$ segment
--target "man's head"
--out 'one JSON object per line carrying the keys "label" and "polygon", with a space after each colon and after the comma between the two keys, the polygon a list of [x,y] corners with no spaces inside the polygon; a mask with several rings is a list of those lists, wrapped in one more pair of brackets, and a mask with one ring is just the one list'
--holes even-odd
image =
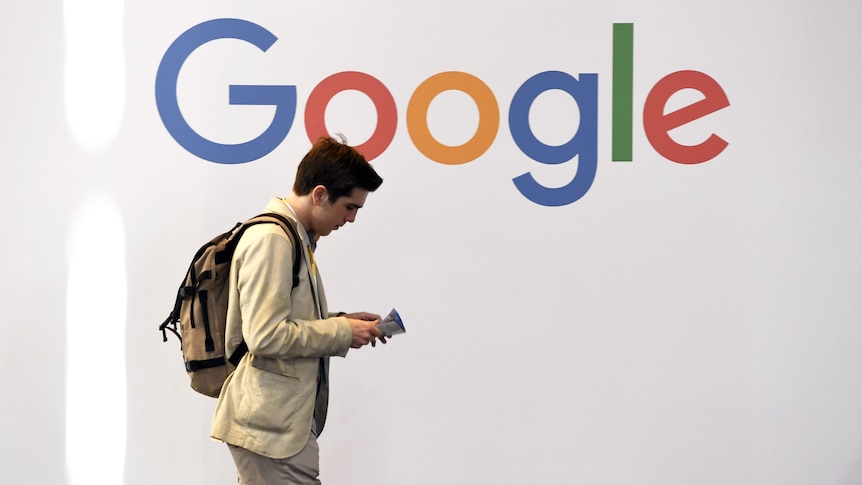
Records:
{"label": "man's head", "polygon": [[299,216],[307,230],[318,236],[324,236],[348,222],[354,222],[357,212],[364,204],[368,193],[376,190],[382,183],[382,179],[359,152],[343,143],[329,137],[321,137],[301,161],[298,167],[293,189],[293,195],[308,202],[306,214]]}
{"label": "man's head", "polygon": [[299,164],[293,188],[293,192],[301,196],[309,194],[315,186],[322,185],[326,188],[328,194],[333,201],[350,194],[354,188],[359,188],[369,192],[375,191],[382,183],[382,179],[365,159],[363,155],[353,148],[330,137],[321,137],[312,147]]}

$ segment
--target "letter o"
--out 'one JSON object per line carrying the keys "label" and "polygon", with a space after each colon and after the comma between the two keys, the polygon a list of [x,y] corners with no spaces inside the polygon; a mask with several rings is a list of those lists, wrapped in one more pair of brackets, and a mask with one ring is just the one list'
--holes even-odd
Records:
{"label": "letter o", "polygon": [[346,71],[331,75],[323,80],[313,89],[308,98],[305,111],[305,122],[307,134],[313,144],[319,137],[329,135],[325,121],[325,113],[328,104],[335,95],[345,90],[355,90],[361,92],[370,98],[374,105],[377,113],[377,124],[375,130],[369,139],[362,144],[355,147],[369,161],[373,160],[386,150],[394,138],[397,122],[397,111],[395,102],[390,92],[382,82],[372,76],[365,73],[352,71]]}
{"label": "letter o", "polygon": [[[407,125],[409,134],[416,148],[431,160],[445,165],[457,165],[467,163],[481,156],[493,143],[499,127],[499,110],[495,96],[489,87],[477,77],[463,72],[452,71],[439,73],[427,79],[417,87],[409,102],[407,110]],[[455,90],[462,91],[473,99],[479,111],[479,122],[476,132],[470,140],[459,146],[450,146],[442,144],[435,139],[428,128],[427,115],[431,103],[436,96],[447,90]]]}

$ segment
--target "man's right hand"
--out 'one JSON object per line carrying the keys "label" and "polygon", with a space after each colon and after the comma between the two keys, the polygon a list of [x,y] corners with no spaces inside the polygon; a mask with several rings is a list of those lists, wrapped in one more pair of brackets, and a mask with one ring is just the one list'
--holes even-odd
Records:
{"label": "man's right hand", "polygon": [[352,332],[352,340],[351,347],[357,349],[365,345],[370,343],[375,346],[377,337],[382,343],[386,343],[385,338],[381,336],[381,331],[376,327],[380,320],[361,320],[348,318],[348,322],[350,323]]}

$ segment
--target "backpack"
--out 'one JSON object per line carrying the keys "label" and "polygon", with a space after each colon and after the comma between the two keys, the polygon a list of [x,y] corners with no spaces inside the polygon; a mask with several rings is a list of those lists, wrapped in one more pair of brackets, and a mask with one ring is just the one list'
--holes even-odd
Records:
{"label": "backpack", "polygon": [[198,392],[211,397],[217,397],[226,378],[235,368],[248,350],[244,340],[230,356],[226,356],[225,341],[230,267],[235,249],[245,230],[254,225],[264,223],[275,223],[280,225],[294,244],[293,288],[299,284],[299,269],[301,258],[300,239],[292,223],[282,215],[274,213],[264,213],[236,225],[230,230],[215,237],[197,251],[179,288],[173,309],[165,321],[159,327],[165,343],[168,339],[166,331],[171,331],[179,338],[186,371],[190,378],[192,388]]}

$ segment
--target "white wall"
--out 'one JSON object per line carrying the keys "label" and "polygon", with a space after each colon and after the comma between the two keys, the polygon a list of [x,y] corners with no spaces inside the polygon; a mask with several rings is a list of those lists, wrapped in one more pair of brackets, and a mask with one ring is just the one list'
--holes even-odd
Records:
{"label": "white wall", "polygon": [[[857,139],[862,126],[860,7],[850,2],[604,2],[600,5],[548,0],[520,3],[442,1],[424,4],[381,2],[107,2],[70,0],[2,6],[0,104],[4,276],[1,283],[3,354],[0,457],[5,483],[235,484],[234,466],[225,448],[207,438],[214,401],[188,390],[176,343],[163,344],[156,328],[166,315],[188,259],[203,240],[262,209],[269,197],[288,193],[296,163],[310,145],[303,120],[311,89],[330,74],[356,70],[372,75],[390,89],[399,113],[393,141],[373,163],[386,181],[353,224],[322,242],[318,254],[332,308],[381,312],[397,306],[409,329],[383,348],[364,348],[333,364],[331,418],[321,439],[323,479],[328,485],[525,483],[632,484],[854,484],[862,482],[862,380],[858,245],[862,174]],[[545,70],[597,75],[597,171],[586,196],[557,208],[536,204],[521,194],[511,180],[529,171],[544,186],[565,186],[579,171],[575,160],[553,166],[536,163],[520,151],[509,128],[509,105],[522,82]],[[204,137],[226,144],[248,141],[269,126],[273,108],[228,106],[228,84],[296,85],[298,107],[292,129],[271,153],[245,164],[216,164],[194,156],[169,134],[156,107],[155,75],[171,42],[192,26],[215,18],[244,18],[279,38],[266,53],[240,40],[217,40],[197,49],[184,66],[176,89],[188,123]],[[470,163],[449,166],[431,160],[411,141],[406,108],[418,85],[447,70],[471,73],[489,86],[500,110],[499,128],[489,149]],[[714,132],[729,145],[705,163],[685,165],[664,158],[646,139],[642,114],[648,93],[665,75],[686,69],[706,73],[720,85],[731,105],[671,133],[680,144],[697,145]],[[634,23],[633,161],[611,162],[613,24]],[[480,119],[476,105],[461,91],[445,91],[431,104],[427,123],[439,141],[455,146],[470,139]],[[548,145],[560,145],[575,135],[582,117],[574,100],[559,90],[538,97],[530,114],[531,129]],[[371,101],[354,90],[334,97],[325,115],[330,128],[358,145],[370,137],[378,121]],[[673,110],[699,99],[690,89],[671,99]]]}

